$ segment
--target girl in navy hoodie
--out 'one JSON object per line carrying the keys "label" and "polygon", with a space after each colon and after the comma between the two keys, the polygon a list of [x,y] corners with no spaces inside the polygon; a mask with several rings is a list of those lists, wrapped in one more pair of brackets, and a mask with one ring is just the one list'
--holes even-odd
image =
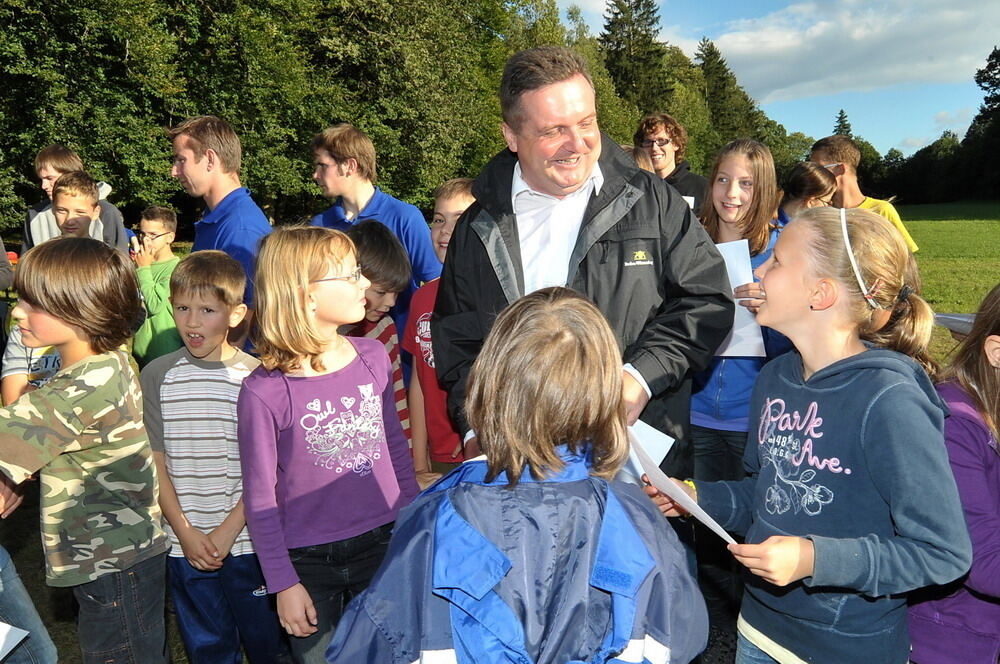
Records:
{"label": "girl in navy hoodie", "polygon": [[[763,367],[751,397],[750,435],[744,462],[750,476],[743,481],[681,483],[703,508],[729,530],[745,537],[746,544],[729,545],[735,557],[749,570],[739,622],[738,663],[855,662],[901,664],[907,661],[909,645],[904,594],[919,587],[949,582],[968,570],[972,550],[943,441],[945,407],[916,357],[925,359],[932,321],[932,311],[920,296],[915,262],[898,232],[879,216],[866,211],[818,208],[803,213],[785,228],[768,262],[758,270],[764,293],[757,321],[787,335],[796,348]],[[666,515],[679,514],[678,506],[649,488]]]}

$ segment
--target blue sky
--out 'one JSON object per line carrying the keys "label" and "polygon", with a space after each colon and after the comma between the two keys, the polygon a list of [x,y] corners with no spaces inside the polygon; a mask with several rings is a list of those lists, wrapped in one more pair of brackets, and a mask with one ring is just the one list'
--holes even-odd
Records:
{"label": "blue sky", "polygon": [[[818,0],[807,2],[768,0],[663,0],[660,6],[661,38],[693,56],[698,41],[705,35],[717,44],[743,87],[758,101],[765,112],[791,132],[798,131],[817,138],[830,134],[839,108],[847,111],[854,133],[870,141],[882,154],[894,147],[908,155],[951,129],[962,137],[984,98],[973,79],[976,69],[983,66],[993,46],[1000,46],[1000,3],[995,0]],[[604,0],[576,0],[595,34],[601,31]],[[575,3],[571,0],[558,0],[563,8]]]}

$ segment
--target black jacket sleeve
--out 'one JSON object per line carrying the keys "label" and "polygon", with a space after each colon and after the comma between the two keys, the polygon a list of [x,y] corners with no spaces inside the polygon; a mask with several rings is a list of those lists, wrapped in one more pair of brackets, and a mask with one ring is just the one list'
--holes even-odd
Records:
{"label": "black jacket sleeve", "polygon": [[431,324],[434,359],[439,381],[448,394],[447,402],[449,413],[459,432],[464,436],[470,428],[463,413],[467,378],[494,318],[506,302],[496,303],[496,292],[500,290],[498,284],[492,288],[483,288],[484,279],[496,279],[489,267],[489,259],[484,246],[468,223],[480,209],[475,203],[460,220],[450,241]]}
{"label": "black jacket sleeve", "polygon": [[689,371],[698,371],[708,366],[716,350],[731,330],[733,322],[734,306],[725,263],[708,234],[692,215],[686,203],[679,196],[667,194],[661,198],[659,214],[662,234],[668,249],[662,257],[665,297],[653,318],[647,322],[638,338],[625,350],[624,361],[634,366],[644,378],[654,396],[676,388],[686,377]]}

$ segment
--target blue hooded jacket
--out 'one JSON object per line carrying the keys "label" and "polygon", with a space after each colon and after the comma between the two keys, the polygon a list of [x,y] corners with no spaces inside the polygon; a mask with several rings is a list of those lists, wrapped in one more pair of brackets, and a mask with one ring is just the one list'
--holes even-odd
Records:
{"label": "blue hooded jacket", "polygon": [[504,474],[487,483],[485,461],[468,461],[436,484],[400,513],[387,556],[368,589],[351,602],[326,653],[328,663],[549,664],[688,662],[705,647],[708,615],[677,538],[639,488],[590,476],[587,458],[566,453],[564,470],[539,482],[526,472],[512,489]]}
{"label": "blue hooded jacket", "polygon": [[[752,389],[760,370],[769,360],[790,350],[792,345],[785,336],[767,327],[761,327],[766,355],[762,357],[714,356],[709,367],[694,374],[691,401],[691,424],[707,428],[728,431],[746,431],[748,426],[749,402]],[[770,258],[781,230],[780,226],[771,230],[765,250],[751,257],[751,266],[755,270]]]}
{"label": "blue hooded jacket", "polygon": [[947,410],[924,371],[913,359],[890,350],[870,349],[822,368],[805,381],[800,354],[791,351],[763,367],[751,399],[751,426],[744,462],[750,477],[738,482],[696,482],[699,504],[729,531],[745,536],[747,543],[760,543],[772,536],[801,536],[812,540],[815,554],[813,575],[779,588],[749,573],[741,614],[750,625],[807,662],[906,663],[909,651],[904,593],[927,585],[946,583],[962,575],[971,565],[971,545],[943,440],[943,423]]}

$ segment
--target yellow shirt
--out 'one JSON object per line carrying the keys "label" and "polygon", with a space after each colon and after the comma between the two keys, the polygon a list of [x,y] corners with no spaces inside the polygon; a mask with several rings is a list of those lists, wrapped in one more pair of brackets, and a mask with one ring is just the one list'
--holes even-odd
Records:
{"label": "yellow shirt", "polygon": [[898,213],[892,204],[886,201],[869,197],[866,197],[857,208],[870,210],[892,222],[895,227],[899,230],[911,252],[918,252],[918,246],[914,241],[903,224]]}

